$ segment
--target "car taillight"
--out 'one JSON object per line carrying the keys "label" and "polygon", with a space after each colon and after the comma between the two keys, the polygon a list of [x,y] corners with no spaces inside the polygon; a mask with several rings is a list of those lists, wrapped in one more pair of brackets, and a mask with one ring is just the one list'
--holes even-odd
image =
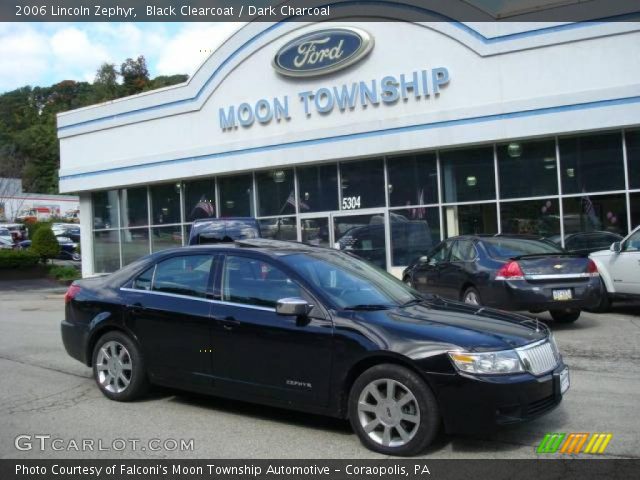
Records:
{"label": "car taillight", "polygon": [[81,291],[81,287],[77,285],[73,284],[71,285],[70,285],[66,293],[65,294],[64,299],[65,303],[68,303],[75,298],[77,294]]}
{"label": "car taillight", "polygon": [[593,260],[589,259],[588,260],[587,269],[587,273],[591,276],[598,276],[599,274],[597,266]]}
{"label": "car taillight", "polygon": [[517,262],[512,260],[503,265],[498,271],[496,275],[496,280],[524,280],[524,274],[520,266]]}

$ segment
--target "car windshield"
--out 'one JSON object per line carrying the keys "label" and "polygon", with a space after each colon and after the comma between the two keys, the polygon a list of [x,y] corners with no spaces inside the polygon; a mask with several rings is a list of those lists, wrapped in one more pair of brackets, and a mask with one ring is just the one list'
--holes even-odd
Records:
{"label": "car windshield", "polygon": [[531,239],[522,239],[497,237],[483,239],[482,241],[490,256],[496,258],[508,258],[527,255],[555,254],[564,252],[559,247],[549,242]]}
{"label": "car windshield", "polygon": [[328,296],[339,308],[348,309],[379,309],[396,307],[411,303],[419,299],[417,292],[386,272],[364,261],[340,252],[315,252],[311,253],[299,253],[283,256],[282,260],[304,278]]}

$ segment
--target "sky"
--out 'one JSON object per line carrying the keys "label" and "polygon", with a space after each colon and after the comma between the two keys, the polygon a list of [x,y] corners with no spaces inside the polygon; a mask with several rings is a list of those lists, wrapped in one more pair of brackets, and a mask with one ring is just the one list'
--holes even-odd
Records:
{"label": "sky", "polygon": [[111,23],[0,23],[0,94],[26,85],[37,86],[48,86],[67,79],[93,82],[97,70],[103,62],[115,63],[118,68],[129,57],[134,58],[144,54],[151,78],[160,75],[187,74],[191,76],[210,53],[241,25],[232,23]]}

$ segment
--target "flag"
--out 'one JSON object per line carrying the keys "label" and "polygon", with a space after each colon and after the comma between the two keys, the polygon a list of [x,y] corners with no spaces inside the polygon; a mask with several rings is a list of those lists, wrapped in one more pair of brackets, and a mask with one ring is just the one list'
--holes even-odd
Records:
{"label": "flag", "polygon": [[[411,209],[411,217],[414,219],[424,219],[426,215],[426,208],[421,207]],[[417,191],[417,205],[424,205],[424,189],[422,188]]]}

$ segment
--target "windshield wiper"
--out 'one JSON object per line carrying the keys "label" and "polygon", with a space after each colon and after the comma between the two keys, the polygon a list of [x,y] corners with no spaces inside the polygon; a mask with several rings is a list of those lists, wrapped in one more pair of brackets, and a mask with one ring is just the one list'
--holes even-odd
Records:
{"label": "windshield wiper", "polygon": [[400,305],[401,309],[402,307],[406,307],[418,304],[424,301],[424,299],[418,298],[416,297]]}
{"label": "windshield wiper", "polygon": [[344,310],[386,310],[392,308],[393,306],[385,304],[357,304],[359,305],[355,305],[344,307]]}

